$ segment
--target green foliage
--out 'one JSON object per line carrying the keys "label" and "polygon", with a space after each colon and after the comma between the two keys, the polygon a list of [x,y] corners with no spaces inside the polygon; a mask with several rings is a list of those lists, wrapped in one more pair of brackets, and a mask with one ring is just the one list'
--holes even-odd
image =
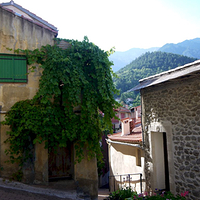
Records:
{"label": "green foliage", "polygon": [[123,188],[113,192],[109,195],[109,199],[112,200],[123,200],[127,198],[131,197],[135,195],[137,195],[137,193],[133,191],[132,190],[130,187],[128,187],[124,189]]}
{"label": "green foliage", "polygon": [[146,192],[139,194],[137,194],[137,192],[132,191],[130,187],[128,187],[124,189],[123,188],[114,192],[113,192],[109,195],[109,199],[112,200],[136,200],[134,199],[141,200],[185,200],[189,192],[187,191],[183,193],[180,194],[182,195],[174,195],[170,192],[161,191],[157,190],[152,194],[149,194]]}
{"label": "green foliage", "polygon": [[[9,138],[5,141],[10,144],[10,148],[5,151],[10,155],[10,162],[17,162],[22,165],[27,159],[31,157],[31,151],[35,143],[45,142],[45,148],[51,149],[55,147],[65,147],[69,141],[75,144],[77,159],[79,162],[83,157],[83,148],[86,144],[89,158],[95,155],[100,158],[102,157],[99,141],[104,126],[108,130],[112,131],[111,119],[115,114],[112,108],[118,106],[114,99],[113,94],[117,92],[112,80],[111,62],[108,59],[109,52],[104,52],[92,43],[89,42],[86,36],[82,42],[74,40],[66,40],[71,46],[67,49],[63,50],[57,45],[51,46],[49,45],[43,46],[40,50],[36,49],[32,51],[28,50],[19,50],[27,56],[28,65],[39,64],[43,71],[40,81],[38,91],[32,100],[18,101],[6,115],[5,121],[2,123],[11,127],[11,131],[8,132]],[[99,115],[100,111],[105,114],[103,118]],[[36,66],[32,66],[30,71],[35,70]],[[57,39],[57,44],[62,40]],[[74,110],[78,110],[77,114]]]}
{"label": "green foliage", "polygon": [[15,173],[13,173],[12,178],[14,180],[18,181],[22,181],[23,173],[21,169],[19,170]]}
{"label": "green foliage", "polygon": [[180,195],[174,195],[170,192],[166,192],[164,191],[161,193],[154,193],[150,195],[146,193],[144,194],[140,194],[132,195],[131,197],[124,199],[127,200],[135,200],[133,199],[142,200],[183,200],[187,199],[184,197],[189,193],[183,193]]}
{"label": "green foliage", "polygon": [[116,86],[116,88],[120,90],[120,94],[121,100],[128,98],[138,99],[135,103],[134,101],[134,106],[136,106],[140,105],[139,96],[139,92],[133,92],[129,93],[125,92],[127,91],[139,84],[139,80],[148,77],[174,68],[192,62],[197,59],[184,56],[179,55],[170,53],[158,52],[154,52],[150,53],[148,52],[133,61],[128,65],[116,72],[119,78],[115,78],[113,79]]}

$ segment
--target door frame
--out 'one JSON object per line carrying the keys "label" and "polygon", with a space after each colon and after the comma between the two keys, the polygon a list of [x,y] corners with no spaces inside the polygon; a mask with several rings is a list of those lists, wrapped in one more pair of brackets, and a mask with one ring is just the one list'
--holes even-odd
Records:
{"label": "door frame", "polygon": [[[172,133],[172,125],[170,121],[163,121],[159,122],[152,122],[148,127],[149,140],[150,148],[150,157],[153,158],[152,151],[151,134],[152,136],[153,132],[164,133],[165,131],[166,135],[166,144],[167,148],[166,153],[167,153],[168,169],[169,179],[169,183],[167,183],[169,188],[172,193],[176,193],[175,188],[175,178],[174,159],[173,150]],[[151,179],[152,189],[155,190],[153,177],[153,173]],[[150,166],[150,171],[153,172],[153,160],[152,163]]]}

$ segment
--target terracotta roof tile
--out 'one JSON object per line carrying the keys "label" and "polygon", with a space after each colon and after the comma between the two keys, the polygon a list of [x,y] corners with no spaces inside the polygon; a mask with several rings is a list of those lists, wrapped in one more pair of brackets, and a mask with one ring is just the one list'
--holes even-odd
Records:
{"label": "terracotta roof tile", "polygon": [[121,136],[122,133],[121,132],[112,134],[113,135],[108,135],[108,137],[110,140],[122,142],[131,143],[141,143],[142,141],[142,130],[141,126],[137,127],[136,127],[133,129],[131,134],[129,134]]}
{"label": "terracotta roof tile", "polygon": [[122,107],[115,109],[115,111],[120,112],[129,112],[130,114],[131,111],[129,109]]}

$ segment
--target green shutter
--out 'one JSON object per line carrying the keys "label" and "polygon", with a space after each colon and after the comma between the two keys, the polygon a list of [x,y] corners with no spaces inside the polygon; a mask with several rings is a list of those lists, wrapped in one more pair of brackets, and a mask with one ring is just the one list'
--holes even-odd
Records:
{"label": "green shutter", "polygon": [[23,57],[14,57],[14,82],[27,82],[27,74],[26,59]]}
{"label": "green shutter", "polygon": [[0,56],[0,82],[13,82],[13,60],[11,56]]}
{"label": "green shutter", "polygon": [[27,82],[27,71],[26,58],[22,56],[14,56],[0,55],[0,82]]}

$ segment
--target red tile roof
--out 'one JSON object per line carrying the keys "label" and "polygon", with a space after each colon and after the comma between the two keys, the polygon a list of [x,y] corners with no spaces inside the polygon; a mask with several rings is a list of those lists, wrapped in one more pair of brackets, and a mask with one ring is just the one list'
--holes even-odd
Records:
{"label": "red tile roof", "polygon": [[120,112],[126,112],[130,113],[131,111],[129,109],[122,107],[115,109],[115,111]]}
{"label": "red tile roof", "polygon": [[142,141],[142,130],[141,126],[137,126],[139,127],[136,127],[133,129],[131,134],[128,134],[121,136],[122,133],[121,132],[112,134],[113,135],[108,135],[108,138],[113,141],[116,141],[130,143],[141,143]]}
{"label": "red tile roof", "polygon": [[133,118],[135,123],[136,124],[134,125],[141,124],[141,118],[136,118],[138,119],[134,118]]}

